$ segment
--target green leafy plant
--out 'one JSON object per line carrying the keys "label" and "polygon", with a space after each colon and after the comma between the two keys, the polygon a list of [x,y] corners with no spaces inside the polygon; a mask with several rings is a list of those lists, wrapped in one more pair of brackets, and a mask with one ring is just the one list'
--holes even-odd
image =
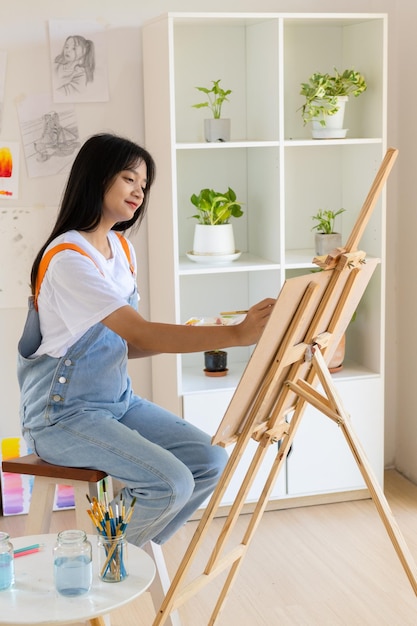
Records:
{"label": "green leafy plant", "polygon": [[233,92],[230,90],[225,90],[221,88],[219,84],[221,79],[212,82],[212,86],[210,89],[205,87],[196,87],[197,90],[204,93],[208,96],[208,100],[203,102],[192,105],[195,108],[202,108],[207,107],[211,110],[214,119],[220,119],[221,115],[221,111],[223,103],[228,100],[227,96]]}
{"label": "green leafy plant", "polygon": [[198,219],[200,224],[211,225],[228,224],[231,217],[237,218],[243,215],[241,208],[242,203],[236,200],[236,193],[229,187],[227,191],[222,193],[206,188],[201,190],[198,195],[193,194],[190,199],[192,204],[198,209],[198,213],[191,217]]}
{"label": "green leafy plant", "polygon": [[334,234],[334,228],[335,218],[346,210],[342,208],[335,212],[330,210],[324,210],[320,209],[316,215],[312,216],[312,219],[317,221],[317,224],[314,225],[311,230],[317,230],[317,232],[324,234]]}
{"label": "green leafy plant", "polygon": [[338,101],[338,97],[343,96],[352,96],[357,97],[367,89],[367,84],[363,75],[353,69],[347,69],[340,73],[334,67],[334,75],[317,72],[311,75],[307,83],[301,83],[301,89],[300,94],[305,97],[305,102],[300,108],[304,125],[316,118],[320,118],[320,124],[326,127],[326,116],[334,115],[339,110]]}

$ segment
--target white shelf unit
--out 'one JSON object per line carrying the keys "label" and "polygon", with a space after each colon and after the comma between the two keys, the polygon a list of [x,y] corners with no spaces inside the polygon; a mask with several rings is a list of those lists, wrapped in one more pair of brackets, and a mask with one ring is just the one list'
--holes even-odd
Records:
{"label": "white shelf unit", "polygon": [[[151,318],[155,321],[183,323],[190,317],[218,315],[223,310],[244,310],[265,296],[276,296],[287,278],[313,270],[314,242],[312,215],[320,208],[346,209],[337,225],[346,241],[386,151],[387,18],[386,14],[168,13],[143,25],[145,123],[146,145],[156,160],[157,174],[148,213]],[[382,260],[361,302],[355,322],[348,329],[347,364],[334,378],[379,481],[383,481],[383,454],[385,193],[381,195],[360,247]],[[362,478],[340,432],[322,416],[308,409],[272,498],[298,501],[299,496],[361,497],[365,494]],[[212,433],[218,426],[252,350],[232,347],[229,351],[229,374],[224,378],[207,378],[203,372],[203,355],[161,355],[153,358],[153,400]],[[185,256],[192,246],[194,223],[190,195],[204,187],[222,188],[232,187],[243,204],[244,216],[233,221],[237,249],[243,252],[239,260],[220,266],[198,265]],[[365,75],[369,87],[363,95],[349,100],[346,118],[347,139],[312,140],[310,128],[302,123],[300,85],[315,71],[332,71],[335,66],[339,71],[352,66]],[[195,86],[206,86],[220,78],[222,86],[233,90],[221,115],[232,118],[230,143],[204,143],[203,122],[209,111],[191,107],[202,98]],[[232,489],[223,502],[227,505],[234,494]]]}

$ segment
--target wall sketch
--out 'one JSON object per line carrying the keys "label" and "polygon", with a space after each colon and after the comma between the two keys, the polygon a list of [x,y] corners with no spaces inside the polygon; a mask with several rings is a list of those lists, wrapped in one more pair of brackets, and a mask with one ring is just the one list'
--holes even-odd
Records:
{"label": "wall sketch", "polygon": [[52,103],[49,95],[29,96],[17,104],[28,177],[37,177],[67,173],[71,167],[74,157],[80,146],[78,125],[76,119],[74,106],[69,104],[65,105]]}
{"label": "wall sketch", "polygon": [[108,101],[109,97],[108,92],[107,69],[104,38],[104,29],[96,22],[77,22],[58,20],[49,20],[50,59],[52,74],[53,98],[54,102],[91,102]]}
{"label": "wall sketch", "polygon": [[37,253],[51,231],[56,218],[57,207],[39,208],[0,208],[0,308],[25,308],[30,294],[30,273],[32,264]]}
{"label": "wall sketch", "polygon": [[19,168],[19,144],[16,142],[2,142],[0,139],[0,201],[4,199],[18,199]]}
{"label": "wall sketch", "polygon": [[2,124],[3,108],[5,92],[6,65],[7,54],[5,50],[0,50],[0,133],[2,129]]}

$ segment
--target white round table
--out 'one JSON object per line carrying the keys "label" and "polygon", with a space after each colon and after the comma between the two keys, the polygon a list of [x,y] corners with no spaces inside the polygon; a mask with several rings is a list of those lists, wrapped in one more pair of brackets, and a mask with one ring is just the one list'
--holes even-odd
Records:
{"label": "white round table", "polygon": [[129,574],[124,581],[113,583],[102,582],[98,576],[97,535],[88,535],[93,547],[93,584],[88,594],[70,598],[59,595],[55,590],[53,576],[53,557],[52,552],[56,539],[56,534],[47,534],[10,538],[15,549],[39,543],[46,545],[42,551],[15,558],[15,581],[13,586],[6,590],[0,591],[0,624],[15,625],[54,625],[87,621],[106,614],[131,601],[143,593],[151,584],[155,575],[155,565],[151,557],[138,547],[128,543],[128,568]]}

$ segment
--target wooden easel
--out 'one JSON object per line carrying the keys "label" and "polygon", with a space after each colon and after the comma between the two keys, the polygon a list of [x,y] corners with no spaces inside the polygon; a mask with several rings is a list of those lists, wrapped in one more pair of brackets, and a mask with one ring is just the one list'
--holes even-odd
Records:
{"label": "wooden easel", "polygon": [[[397,149],[388,149],[345,248],[334,250],[329,256],[313,259],[324,271],[286,280],[269,321],[244,373],[212,443],[225,446],[235,444],[221,479],[206,509],[155,619],[153,626],[163,625],[168,616],[224,571],[228,574],[208,624],[216,624],[229,590],[235,579],[251,540],[259,524],[274,485],[287,456],[306,407],[308,403],[337,423],[344,435],[411,584],[417,595],[417,568],[351,425],[350,420],[340,401],[327,365],[359,302],[379,261],[375,259],[366,259],[366,253],[357,250],[357,246],[397,156]],[[190,582],[186,580],[194,558],[202,545],[228,485],[251,439],[258,442],[247,472],[202,573]],[[226,544],[232,543],[232,533],[251,486],[271,444],[279,440],[280,445],[259,499],[249,520],[240,542],[226,553]],[[323,394],[314,388],[320,382]]]}

